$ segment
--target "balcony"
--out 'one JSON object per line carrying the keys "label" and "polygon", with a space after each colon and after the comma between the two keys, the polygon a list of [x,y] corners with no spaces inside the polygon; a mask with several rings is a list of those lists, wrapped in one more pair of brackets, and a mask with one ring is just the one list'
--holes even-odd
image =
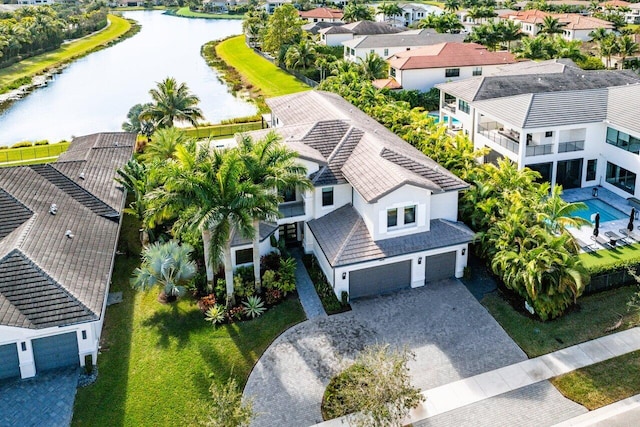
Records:
{"label": "balcony", "polygon": [[486,123],[478,126],[478,133],[490,140],[514,153],[519,153],[519,133],[512,131],[501,131],[495,126],[495,122],[492,123]]}
{"label": "balcony", "polygon": [[305,208],[304,201],[294,201],[292,202],[285,202],[279,204],[278,209],[280,213],[283,218],[288,218],[300,216],[305,216]]}
{"label": "balcony", "polygon": [[578,141],[574,141],[560,142],[558,146],[558,153],[561,153],[577,151],[583,151],[584,149],[585,142],[584,140],[580,140]]}
{"label": "balcony", "polygon": [[553,154],[553,144],[545,144],[541,145],[531,145],[526,147],[526,157]]}
{"label": "balcony", "polygon": [[456,106],[455,102],[453,103],[446,103],[443,105],[443,109],[453,113],[457,112],[456,111]]}

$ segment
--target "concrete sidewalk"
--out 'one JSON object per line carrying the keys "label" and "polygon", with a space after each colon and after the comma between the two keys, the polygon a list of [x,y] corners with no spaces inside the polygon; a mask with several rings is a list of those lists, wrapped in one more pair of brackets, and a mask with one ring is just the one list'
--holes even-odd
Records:
{"label": "concrete sidewalk", "polygon": [[[409,418],[405,420],[405,424],[413,423],[515,390],[612,358],[640,349],[640,328],[635,328],[609,335],[538,357],[473,376],[421,392],[427,400],[411,412]],[[341,418],[318,424],[324,427],[345,425],[346,420]]]}
{"label": "concrete sidewalk", "polygon": [[555,425],[552,427],[585,427],[589,426],[608,427],[630,427],[640,424],[640,395],[636,395],[631,397],[595,410]]}

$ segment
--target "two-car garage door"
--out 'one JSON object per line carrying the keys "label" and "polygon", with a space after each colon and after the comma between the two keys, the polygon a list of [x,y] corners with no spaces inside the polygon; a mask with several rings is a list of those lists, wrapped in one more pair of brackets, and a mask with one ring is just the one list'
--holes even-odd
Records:
{"label": "two-car garage door", "polygon": [[77,337],[76,332],[66,333],[32,340],[33,353],[37,372],[69,366],[75,366],[79,365],[79,355]]}
{"label": "two-car garage door", "polygon": [[17,345],[14,343],[10,344],[0,346],[0,380],[8,378],[19,377],[20,375],[19,359],[18,358]]}

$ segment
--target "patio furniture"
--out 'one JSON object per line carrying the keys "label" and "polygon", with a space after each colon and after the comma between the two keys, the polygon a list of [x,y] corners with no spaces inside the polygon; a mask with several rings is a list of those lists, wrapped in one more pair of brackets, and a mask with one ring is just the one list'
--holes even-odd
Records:
{"label": "patio furniture", "polygon": [[595,241],[596,242],[601,245],[607,249],[612,249],[615,247],[610,244],[609,240],[608,240],[603,237],[599,235],[597,236],[591,236],[591,240]]}
{"label": "patio furniture", "polygon": [[637,235],[632,232],[628,232],[630,231],[626,229],[619,229],[619,233],[621,233],[626,239],[635,241],[636,242],[640,242],[640,236]]}
{"label": "patio furniture", "polygon": [[597,250],[595,243],[587,243],[578,238],[575,238],[576,242],[578,245],[584,252],[589,253],[593,252]]}
{"label": "patio furniture", "polygon": [[609,238],[611,246],[616,246],[617,242],[622,239],[622,237],[614,232],[612,231],[606,231],[604,234],[605,236]]}

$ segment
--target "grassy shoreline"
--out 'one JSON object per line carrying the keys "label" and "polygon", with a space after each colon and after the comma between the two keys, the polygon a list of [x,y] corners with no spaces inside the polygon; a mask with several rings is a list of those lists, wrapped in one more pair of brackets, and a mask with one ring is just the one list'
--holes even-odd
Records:
{"label": "grassy shoreline", "polygon": [[190,8],[186,6],[180,8],[176,10],[172,9],[167,10],[166,14],[173,16],[188,18],[199,19],[222,19],[243,20],[244,15],[217,14],[198,12],[194,12],[189,9]]}
{"label": "grassy shoreline", "polygon": [[110,46],[116,42],[133,35],[139,30],[139,26],[124,18],[109,14],[108,18],[111,23],[108,27],[90,36],[68,43],[53,51],[29,58],[0,70],[0,94],[12,89],[15,82],[21,82],[62,67],[75,60],[96,51]]}

